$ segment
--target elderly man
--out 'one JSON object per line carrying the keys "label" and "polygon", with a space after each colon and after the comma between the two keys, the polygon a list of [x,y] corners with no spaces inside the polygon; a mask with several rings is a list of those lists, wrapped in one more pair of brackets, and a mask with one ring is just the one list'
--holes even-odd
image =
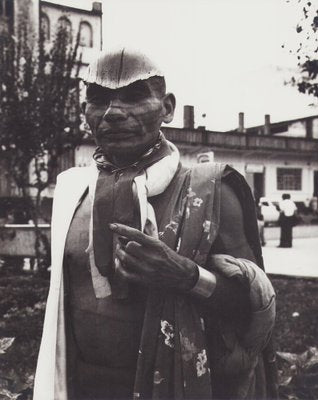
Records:
{"label": "elderly man", "polygon": [[263,270],[253,199],[243,177],[229,167],[219,164],[199,164],[190,169],[182,166],[177,148],[166,140],[160,129],[162,122],[168,123],[174,118],[175,96],[166,92],[164,76],[152,61],[138,52],[120,49],[100,55],[91,65],[86,79],[87,89],[85,114],[97,147],[92,168],[71,168],[58,177],[54,201],[52,223],[52,276],[34,390],[36,400],[71,399],[203,399],[268,398],[274,396],[270,359],[272,353],[264,350],[269,341],[275,318],[275,294]]}

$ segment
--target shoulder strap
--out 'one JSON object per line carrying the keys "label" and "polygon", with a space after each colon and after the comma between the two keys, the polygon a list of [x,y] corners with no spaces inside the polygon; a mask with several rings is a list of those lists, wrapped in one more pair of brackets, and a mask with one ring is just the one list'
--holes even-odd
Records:
{"label": "shoulder strap", "polygon": [[223,177],[224,181],[231,186],[238,198],[240,202],[242,208],[244,221],[244,229],[247,240],[253,252],[257,262],[257,265],[262,269],[264,269],[261,246],[260,243],[257,223],[256,214],[256,208],[254,199],[250,188],[244,177],[237,171],[230,166],[226,166]]}
{"label": "shoulder strap", "polygon": [[225,168],[225,164],[215,163],[201,163],[193,166],[191,170],[190,183],[188,190],[184,222],[182,227],[179,253],[186,257],[192,259],[200,265],[204,266],[212,244],[216,237],[218,232],[220,215],[221,179],[223,172]]}

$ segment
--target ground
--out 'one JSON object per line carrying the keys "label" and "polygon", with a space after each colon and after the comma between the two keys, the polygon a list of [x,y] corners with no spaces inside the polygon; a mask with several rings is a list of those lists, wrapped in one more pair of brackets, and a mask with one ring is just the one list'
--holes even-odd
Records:
{"label": "ground", "polygon": [[[47,276],[42,276],[28,272],[0,271],[0,290],[1,294],[0,303],[0,339],[4,337],[15,337],[15,341],[5,354],[0,354],[0,388],[4,388],[16,393],[28,388],[32,383],[43,322],[45,302],[47,296],[49,280]],[[312,346],[318,347],[318,279],[311,279],[289,278],[279,276],[270,278],[277,293],[277,320],[275,336],[278,350],[283,352],[300,353]],[[0,395],[0,399],[8,399]],[[283,398],[290,398],[285,394]],[[20,399],[27,399],[26,395]],[[302,397],[310,399],[312,397]]]}
{"label": "ground", "polygon": [[318,279],[307,279],[276,277],[270,277],[277,294],[277,306],[276,339],[278,350],[283,351],[297,353],[303,352],[311,346],[318,346]]}
{"label": "ground", "polygon": [[318,398],[318,278],[312,279],[307,278],[303,279],[291,277],[278,276],[270,278],[277,293],[277,313],[276,326],[274,336],[278,352],[277,363],[279,369],[280,395],[280,399],[297,400],[313,400]]}
{"label": "ground", "polygon": [[[18,274],[12,271],[0,271],[0,339],[6,337],[15,337],[14,342],[4,355],[0,353],[0,388],[7,389],[14,393],[20,392],[29,387],[33,380],[43,321],[45,305],[48,291],[49,279],[37,274],[28,274],[22,272]],[[0,390],[0,399],[2,399]],[[3,399],[8,400],[4,396]]]}

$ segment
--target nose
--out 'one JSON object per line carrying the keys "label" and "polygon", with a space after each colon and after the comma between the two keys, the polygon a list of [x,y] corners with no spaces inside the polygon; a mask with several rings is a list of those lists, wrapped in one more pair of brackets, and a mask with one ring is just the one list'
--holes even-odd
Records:
{"label": "nose", "polygon": [[103,119],[107,122],[119,122],[125,120],[127,117],[127,113],[123,104],[118,100],[111,100],[110,103],[107,108],[103,117]]}

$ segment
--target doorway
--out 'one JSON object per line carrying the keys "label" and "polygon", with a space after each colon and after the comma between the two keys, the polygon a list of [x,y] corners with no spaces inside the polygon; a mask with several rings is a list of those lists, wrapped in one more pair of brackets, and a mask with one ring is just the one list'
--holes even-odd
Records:
{"label": "doorway", "polygon": [[258,172],[253,174],[253,182],[254,196],[257,203],[258,204],[260,198],[264,196],[264,173],[262,172]]}
{"label": "doorway", "polygon": [[315,171],[314,172],[314,186],[313,195],[314,197],[318,197],[318,170],[317,170]]}

